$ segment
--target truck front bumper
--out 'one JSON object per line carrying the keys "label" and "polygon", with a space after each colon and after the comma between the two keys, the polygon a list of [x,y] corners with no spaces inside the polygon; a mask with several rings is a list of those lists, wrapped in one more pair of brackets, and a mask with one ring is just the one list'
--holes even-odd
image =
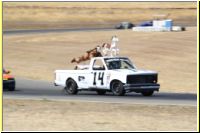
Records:
{"label": "truck front bumper", "polygon": [[136,92],[140,93],[138,92],[151,91],[159,91],[160,85],[161,84],[150,83],[146,84],[148,83],[144,84],[126,84],[124,85],[124,89],[128,92],[132,91]]}

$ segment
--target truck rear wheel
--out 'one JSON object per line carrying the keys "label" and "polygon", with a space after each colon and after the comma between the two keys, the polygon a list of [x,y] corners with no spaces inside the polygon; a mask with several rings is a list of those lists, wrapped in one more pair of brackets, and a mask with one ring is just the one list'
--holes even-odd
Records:
{"label": "truck rear wheel", "polygon": [[76,94],[77,94],[78,90],[77,87],[78,89],[78,87],[76,83],[73,79],[69,79],[68,81],[67,79],[65,90],[68,94],[73,94],[71,95]]}
{"label": "truck rear wheel", "polygon": [[122,96],[125,95],[125,92],[122,82],[118,81],[113,81],[111,84],[111,91],[112,91],[114,95],[118,96]]}
{"label": "truck rear wheel", "polygon": [[152,96],[154,92],[155,91],[144,91],[146,92],[141,92],[143,96]]}

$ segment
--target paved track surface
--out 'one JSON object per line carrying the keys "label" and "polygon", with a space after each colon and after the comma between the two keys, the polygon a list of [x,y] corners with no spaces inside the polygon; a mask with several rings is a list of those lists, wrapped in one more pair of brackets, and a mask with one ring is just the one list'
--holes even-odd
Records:
{"label": "paved track surface", "polygon": [[120,103],[137,104],[158,105],[179,105],[196,106],[197,104],[197,96],[196,94],[186,93],[173,93],[161,92],[155,92],[154,96],[149,97],[145,97],[140,94],[134,93],[129,93],[125,95],[127,96],[113,96],[112,93],[108,93],[105,95],[97,95],[97,93],[92,91],[82,91],[80,92],[76,95],[69,95],[65,94],[63,87],[58,87],[54,86],[53,82],[42,81],[36,80],[32,80],[17,78],[16,81],[16,91],[11,92],[6,90],[4,90],[3,94],[3,98],[5,99],[9,98],[10,99],[23,99],[44,100],[48,100],[69,101],[79,101],[94,102],[115,103]]}
{"label": "paved track surface", "polygon": [[94,31],[103,31],[116,30],[113,28],[77,28],[73,29],[42,29],[26,30],[9,30],[3,31],[3,34],[8,35],[12,35],[23,34],[27,34],[42,33],[50,33],[65,32],[74,32],[87,31],[85,32]]}

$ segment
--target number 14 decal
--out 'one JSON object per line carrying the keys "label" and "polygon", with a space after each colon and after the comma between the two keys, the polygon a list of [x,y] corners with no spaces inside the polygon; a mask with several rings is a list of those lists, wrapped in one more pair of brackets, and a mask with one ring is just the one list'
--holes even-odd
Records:
{"label": "number 14 decal", "polygon": [[[99,72],[98,75],[98,81],[99,79],[101,81],[101,85],[104,85],[103,80],[104,76],[104,72]],[[94,78],[93,85],[96,85],[96,78],[97,72],[94,72]]]}

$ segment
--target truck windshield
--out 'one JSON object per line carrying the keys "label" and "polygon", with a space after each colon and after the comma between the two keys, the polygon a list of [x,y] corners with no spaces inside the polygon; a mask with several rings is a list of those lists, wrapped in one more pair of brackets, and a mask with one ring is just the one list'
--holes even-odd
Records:
{"label": "truck windshield", "polygon": [[111,58],[109,59],[108,57],[106,60],[105,58],[105,62],[107,66],[107,67],[109,70],[118,69],[135,69],[135,68],[132,64],[129,59],[125,58]]}

